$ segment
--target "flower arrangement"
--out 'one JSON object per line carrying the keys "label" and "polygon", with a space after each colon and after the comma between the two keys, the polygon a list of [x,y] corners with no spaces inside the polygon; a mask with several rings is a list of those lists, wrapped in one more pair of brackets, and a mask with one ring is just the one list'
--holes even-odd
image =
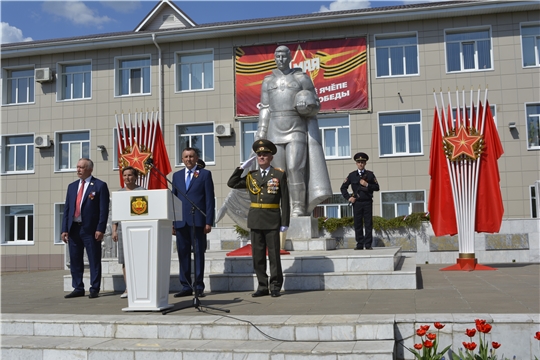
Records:
{"label": "flower arrangement", "polygon": [[437,334],[433,333],[427,333],[431,325],[424,325],[420,326],[420,328],[416,330],[416,334],[421,337],[421,342],[414,345],[414,349],[407,348],[410,352],[414,354],[416,359],[423,360],[438,360],[442,359],[445,353],[449,350],[450,346],[448,346],[439,353],[437,352],[438,350],[439,332],[445,325],[435,321],[434,326],[437,330]]}
{"label": "flower arrangement", "polygon": [[[502,345],[494,340],[491,344],[492,348],[489,351],[489,345],[485,338],[487,334],[491,331],[492,327],[486,320],[479,319],[475,319],[476,329],[466,329],[465,334],[470,338],[470,342],[462,342],[466,352],[463,352],[460,347],[458,356],[454,351],[452,354],[452,360],[497,360],[496,350]],[[478,354],[474,355],[473,351],[477,348],[477,343],[473,341],[473,338],[476,334],[478,330],[479,336],[479,341]]]}

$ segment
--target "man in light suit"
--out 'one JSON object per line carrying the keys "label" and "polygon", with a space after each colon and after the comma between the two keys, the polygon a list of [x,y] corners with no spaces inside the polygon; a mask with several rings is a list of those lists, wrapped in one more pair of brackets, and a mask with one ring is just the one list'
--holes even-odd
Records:
{"label": "man in light suit", "polygon": [[[211,232],[214,219],[215,200],[214,187],[211,172],[198,166],[199,157],[196,149],[189,147],[182,151],[182,158],[185,168],[173,174],[173,192],[182,202],[182,220],[173,222],[173,235],[176,235],[177,251],[179,260],[180,272],[179,277],[182,288],[180,292],[175,294],[174,297],[191,296],[195,290],[198,297],[204,297],[204,274],[205,252],[207,248],[207,234]],[[191,277],[191,250],[193,246],[195,261],[195,281]],[[185,194],[205,215],[198,210],[193,208],[191,204],[181,193]]]}
{"label": "man in light suit", "polygon": [[83,258],[85,248],[87,253],[90,267],[90,278],[89,298],[97,298],[100,290],[101,278],[101,246],[107,223],[109,211],[109,190],[106,183],[92,176],[94,164],[91,159],[81,158],[77,164],[77,175],[80,179],[68,185],[63,218],[61,239],[69,245],[70,263],[73,291],[64,298],[82,297],[86,294],[83,281],[84,263]]}

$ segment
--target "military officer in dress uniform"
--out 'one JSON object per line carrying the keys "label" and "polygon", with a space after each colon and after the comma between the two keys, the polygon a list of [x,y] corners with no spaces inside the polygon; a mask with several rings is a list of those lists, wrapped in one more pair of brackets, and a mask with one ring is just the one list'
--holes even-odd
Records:
{"label": "military officer in dress uniform", "polygon": [[[355,250],[361,250],[363,249],[372,250],[372,226],[373,204],[373,191],[379,191],[379,185],[373,172],[365,169],[366,163],[369,159],[368,155],[362,152],[357,152],[354,157],[358,169],[350,173],[344,181],[340,189],[343,196],[353,207],[355,233],[356,245]],[[351,195],[348,191],[349,184],[353,192]],[[362,231],[365,225],[365,233]]]}
{"label": "military officer in dress uniform", "polygon": [[[272,297],[279,297],[283,281],[283,276],[280,258],[280,233],[288,229],[290,218],[290,211],[289,194],[286,174],[283,170],[269,166],[277,150],[276,146],[270,141],[263,138],[254,142],[252,147],[256,155],[259,169],[251,171],[246,176],[242,178],[243,169],[249,166],[255,157],[250,159],[236,169],[227,183],[229,187],[236,189],[248,189],[251,201],[247,223],[251,233],[252,256],[254,269],[258,280],[258,287],[256,292],[252,294],[253,298],[271,294]],[[266,248],[268,248],[268,255],[270,263],[270,281],[268,277],[266,270]]]}

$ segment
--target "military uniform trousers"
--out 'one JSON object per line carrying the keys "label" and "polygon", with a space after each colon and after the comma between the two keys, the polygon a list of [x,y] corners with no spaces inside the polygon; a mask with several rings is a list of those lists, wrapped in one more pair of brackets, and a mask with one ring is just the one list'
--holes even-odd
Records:
{"label": "military uniform trousers", "polygon": [[356,244],[357,248],[371,248],[373,239],[372,236],[372,232],[373,224],[372,220],[373,210],[373,205],[372,201],[362,201],[357,199],[354,203],[353,206],[354,223]]}

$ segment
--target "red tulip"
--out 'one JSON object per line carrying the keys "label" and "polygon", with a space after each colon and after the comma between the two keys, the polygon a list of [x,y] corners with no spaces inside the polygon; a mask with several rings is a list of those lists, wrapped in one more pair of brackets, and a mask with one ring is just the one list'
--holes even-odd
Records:
{"label": "red tulip", "polygon": [[434,340],[436,339],[436,334],[432,333],[428,333],[427,336],[428,339],[433,341]]}
{"label": "red tulip", "polygon": [[466,335],[472,338],[476,333],[476,329],[466,329]]}
{"label": "red tulip", "polygon": [[534,337],[536,339],[540,341],[540,331],[536,332],[536,333]]}
{"label": "red tulip", "polygon": [[441,322],[435,322],[434,325],[436,328],[440,330],[441,329],[446,325],[439,323]]}
{"label": "red tulip", "polygon": [[496,342],[492,342],[492,346],[494,349],[498,349],[501,345],[500,343]]}
{"label": "red tulip", "polygon": [[433,342],[429,340],[425,340],[427,341],[424,341],[424,346],[427,348],[432,348],[433,346]]}
{"label": "red tulip", "polygon": [[431,325],[424,325],[420,326],[420,329],[425,330],[425,331],[429,330],[430,326]]}
{"label": "red tulip", "polygon": [[479,319],[475,319],[475,324],[477,325],[481,324],[485,324],[486,322],[486,320]]}
{"label": "red tulip", "polygon": [[417,350],[421,350],[423,346],[421,343],[417,343],[419,344],[414,344],[414,348]]}
{"label": "red tulip", "polygon": [[492,328],[492,326],[490,324],[486,323],[482,324],[477,324],[477,330],[480,332],[485,333],[489,333]]}
{"label": "red tulip", "polygon": [[471,342],[470,344],[469,342],[469,350],[471,350],[471,351],[475,349],[477,345],[475,342]]}
{"label": "red tulip", "polygon": [[422,329],[418,329],[416,333],[417,333],[418,336],[424,336],[426,334],[426,330]]}

